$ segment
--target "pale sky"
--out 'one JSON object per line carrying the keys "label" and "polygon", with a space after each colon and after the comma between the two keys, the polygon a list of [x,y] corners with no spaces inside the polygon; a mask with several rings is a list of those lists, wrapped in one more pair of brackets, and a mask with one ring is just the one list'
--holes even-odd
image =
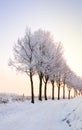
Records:
{"label": "pale sky", "polygon": [[26,26],[30,27],[32,31],[39,29],[39,28],[50,31],[54,37],[55,41],[60,41],[63,43],[64,49],[64,53],[67,61],[70,66],[77,74],[78,75],[82,76],[82,0],[0,0],[0,92],[11,92],[22,93],[27,91],[27,86],[28,84],[27,77],[23,75],[23,77],[21,74],[17,74],[15,71],[8,67],[8,60],[12,53],[12,49],[15,42],[17,41],[18,37],[20,37],[24,35],[25,30]]}

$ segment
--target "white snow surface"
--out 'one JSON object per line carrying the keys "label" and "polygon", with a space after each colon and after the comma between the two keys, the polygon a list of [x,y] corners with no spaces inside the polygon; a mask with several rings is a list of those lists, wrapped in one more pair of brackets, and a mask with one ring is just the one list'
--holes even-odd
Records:
{"label": "white snow surface", "polygon": [[78,97],[73,99],[67,100],[69,99],[62,100],[64,99],[59,100],[59,101],[55,99],[53,101],[50,99],[46,101],[38,101],[36,98],[35,103],[35,104],[30,103],[30,101],[18,102],[10,102],[6,104],[0,104],[0,130],[82,130],[82,97]]}

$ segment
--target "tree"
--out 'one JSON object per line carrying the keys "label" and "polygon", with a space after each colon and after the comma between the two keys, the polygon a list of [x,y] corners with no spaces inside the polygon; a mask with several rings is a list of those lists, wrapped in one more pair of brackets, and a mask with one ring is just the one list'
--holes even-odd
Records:
{"label": "tree", "polygon": [[46,71],[47,73],[46,69],[51,57],[50,56],[50,50],[51,52],[50,47],[52,45],[53,41],[53,39],[50,33],[46,31],[40,30],[39,30],[35,32],[34,35],[34,40],[36,44],[37,42],[37,45],[35,49],[35,54],[36,66],[36,70],[39,76],[39,100],[42,100],[42,82],[44,75],[47,81],[45,83],[45,99],[47,99],[46,92],[46,87],[48,79],[48,75],[46,75]]}
{"label": "tree", "polygon": [[[55,44],[55,43],[52,43],[51,46],[49,46],[47,55],[46,55],[46,58],[47,60],[46,60],[47,61],[46,64],[44,65],[44,77],[43,80],[45,84],[45,87],[44,87],[44,96],[46,101],[47,100],[47,84],[49,79],[49,81],[52,74],[51,74],[52,72],[51,71],[53,69],[53,65],[55,64],[53,62],[54,60],[53,61],[55,55],[54,55],[55,48],[53,48]],[[51,82],[53,85],[54,86],[53,82]],[[52,65],[53,64],[53,65]],[[54,91],[53,91],[54,92]]]}
{"label": "tree", "polygon": [[68,80],[70,80],[70,75],[71,77],[72,72],[68,65],[66,63],[65,59],[63,59],[64,61],[63,69],[62,73],[62,77],[63,87],[63,99],[65,99],[65,86]]}
{"label": "tree", "polygon": [[33,80],[33,76],[35,72],[35,63],[34,56],[33,52],[34,54],[35,43],[33,41],[33,35],[30,30],[31,29],[26,29],[25,36],[23,38],[19,39],[18,38],[17,45],[16,43],[13,49],[14,53],[14,54],[12,59],[10,59],[9,64],[10,65],[11,65],[16,68],[17,71],[20,71],[27,74],[30,78],[31,88],[31,102],[34,103],[34,95]]}
{"label": "tree", "polygon": [[56,81],[58,89],[58,101],[60,98],[60,93],[61,81],[61,77],[64,66],[64,63],[63,60],[64,62],[63,57],[63,47],[61,43],[59,42],[57,45],[56,57],[55,64],[55,68],[54,69],[56,70],[56,74],[55,78],[56,76]]}
{"label": "tree", "polygon": [[55,81],[56,81],[58,88],[58,100],[60,97],[59,98],[60,93],[60,79],[59,74],[61,77],[61,73],[63,66],[62,62],[63,64],[62,59],[63,61],[63,47],[61,43],[59,42],[60,43],[54,42],[54,44],[52,44],[51,53],[51,58],[48,71],[49,80],[51,81],[52,87],[52,100],[54,100],[54,85]]}

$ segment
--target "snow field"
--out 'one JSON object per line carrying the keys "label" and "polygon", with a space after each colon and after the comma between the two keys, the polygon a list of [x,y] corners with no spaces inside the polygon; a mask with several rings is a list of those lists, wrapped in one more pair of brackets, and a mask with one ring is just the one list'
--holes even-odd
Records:
{"label": "snow field", "polygon": [[35,102],[35,104],[31,104],[30,101],[20,102],[11,102],[7,104],[0,104],[0,130],[82,130],[82,97],[80,97],[73,99],[69,100],[67,99],[63,100],[61,99],[60,101],[56,100],[52,101],[50,98],[48,101],[44,101],[44,100],[41,102],[36,99]]}

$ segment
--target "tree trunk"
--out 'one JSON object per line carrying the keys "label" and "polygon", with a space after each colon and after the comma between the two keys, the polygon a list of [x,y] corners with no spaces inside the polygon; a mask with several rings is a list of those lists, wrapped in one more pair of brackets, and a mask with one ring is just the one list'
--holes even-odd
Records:
{"label": "tree trunk", "polygon": [[60,85],[59,83],[58,90],[58,100],[60,100]]}
{"label": "tree trunk", "polygon": [[81,97],[82,95],[82,90],[81,92]]}
{"label": "tree trunk", "polygon": [[65,85],[64,83],[63,90],[63,99],[65,99]]}
{"label": "tree trunk", "polygon": [[47,99],[47,82],[45,82],[44,93],[44,97],[46,101]]}
{"label": "tree trunk", "polygon": [[45,80],[44,93],[44,97],[46,101],[47,99],[47,85],[49,77],[47,76],[45,76]]}
{"label": "tree trunk", "polygon": [[81,92],[81,97],[82,95],[82,90]]}
{"label": "tree trunk", "polygon": [[52,100],[54,100],[54,81],[51,81],[52,85]]}
{"label": "tree trunk", "polygon": [[68,93],[68,99],[70,99],[70,94],[71,90],[69,88]]}
{"label": "tree trunk", "polygon": [[42,101],[42,82],[43,74],[41,72],[39,75],[39,100]]}
{"label": "tree trunk", "polygon": [[77,91],[78,90],[74,89],[74,97],[78,96],[77,95]]}
{"label": "tree trunk", "polygon": [[74,88],[74,97],[76,97],[76,93]]}
{"label": "tree trunk", "polygon": [[32,72],[30,72],[30,76],[31,88],[31,103],[34,103],[34,94],[33,83]]}

